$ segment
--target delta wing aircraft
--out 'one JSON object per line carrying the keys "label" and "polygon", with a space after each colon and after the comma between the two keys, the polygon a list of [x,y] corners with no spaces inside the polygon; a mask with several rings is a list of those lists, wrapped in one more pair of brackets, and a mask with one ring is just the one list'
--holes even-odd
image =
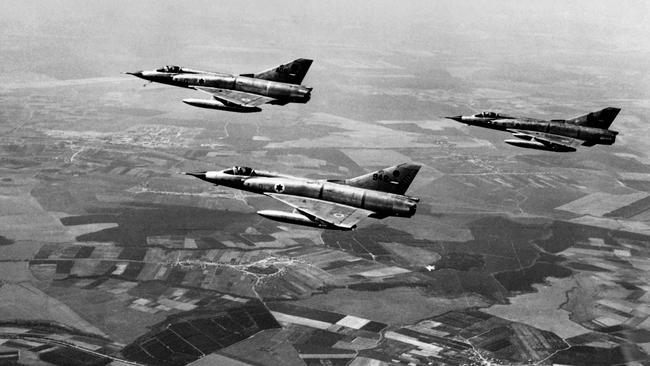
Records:
{"label": "delta wing aircraft", "polygon": [[293,212],[270,210],[257,211],[259,215],[274,220],[295,224],[329,229],[348,230],[354,229],[359,221],[366,217],[381,219],[389,216],[410,217],[414,215],[419,199],[404,194],[420,169],[419,165],[405,163],[349,179],[341,180],[315,180],[238,166],[225,170],[184,173],[214,184],[266,195],[279,201],[293,208]]}
{"label": "delta wing aircraft", "polygon": [[561,152],[574,152],[578,146],[592,146],[597,144],[612,145],[615,141],[618,132],[608,129],[620,111],[619,108],[608,107],[601,110],[565,120],[544,120],[526,117],[514,117],[493,112],[484,112],[469,116],[462,116],[444,117],[472,126],[476,126],[505,131],[512,133],[517,139],[508,139],[503,142],[520,147]]}
{"label": "delta wing aircraft", "polygon": [[198,107],[244,113],[261,111],[260,106],[264,104],[286,105],[288,103],[306,103],[310,100],[312,88],[300,85],[312,64],[312,60],[302,58],[258,73],[252,73],[236,75],[226,73],[203,71],[177,66],[166,66],[157,70],[128,72],[126,73],[146,80],[175,86],[189,88],[209,94],[213,99],[183,99],[184,103]]}

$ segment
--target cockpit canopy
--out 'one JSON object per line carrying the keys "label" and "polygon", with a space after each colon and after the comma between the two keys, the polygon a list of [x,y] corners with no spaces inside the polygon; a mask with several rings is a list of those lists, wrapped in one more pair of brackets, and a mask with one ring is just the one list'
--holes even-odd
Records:
{"label": "cockpit canopy", "polygon": [[493,112],[485,111],[487,112],[482,112],[474,115],[475,117],[490,118],[496,118],[500,117],[498,113]]}
{"label": "cockpit canopy", "polygon": [[156,70],[157,72],[176,73],[182,72],[182,68],[180,66],[172,65],[167,65],[167,66],[160,68]]}
{"label": "cockpit canopy", "polygon": [[254,173],[254,169],[247,167],[235,166],[231,169],[230,169],[223,171],[223,173],[228,174],[240,176],[252,176]]}

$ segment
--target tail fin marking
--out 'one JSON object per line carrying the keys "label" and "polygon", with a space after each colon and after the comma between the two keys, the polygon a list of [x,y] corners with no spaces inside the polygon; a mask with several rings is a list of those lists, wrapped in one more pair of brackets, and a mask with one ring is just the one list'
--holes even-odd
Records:
{"label": "tail fin marking", "polygon": [[573,118],[567,120],[568,123],[572,123],[578,125],[588,127],[593,127],[597,128],[608,129],[620,111],[620,108],[608,107],[601,110],[583,115]]}
{"label": "tail fin marking", "polygon": [[397,165],[383,169],[357,177],[345,180],[344,183],[352,186],[401,195],[405,193],[422,166],[408,163]]}
{"label": "tail fin marking", "polygon": [[[253,77],[266,80],[295,84],[301,84],[309,69],[313,61],[314,60],[301,58],[290,62],[252,75]],[[252,74],[241,74],[249,77]]]}

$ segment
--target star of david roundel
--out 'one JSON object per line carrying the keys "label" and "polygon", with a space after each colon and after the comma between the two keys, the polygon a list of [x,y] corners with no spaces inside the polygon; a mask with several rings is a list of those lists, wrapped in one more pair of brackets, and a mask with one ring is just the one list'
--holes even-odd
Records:
{"label": "star of david roundel", "polygon": [[283,184],[279,183],[274,186],[274,190],[279,193],[283,192],[285,188]]}

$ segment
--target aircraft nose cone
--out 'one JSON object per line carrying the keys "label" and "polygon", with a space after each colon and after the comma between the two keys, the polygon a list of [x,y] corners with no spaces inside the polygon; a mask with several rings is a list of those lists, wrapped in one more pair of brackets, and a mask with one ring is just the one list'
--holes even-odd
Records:
{"label": "aircraft nose cone", "polygon": [[200,179],[205,179],[206,177],[206,173],[205,171],[203,172],[185,172],[182,174],[193,176]]}
{"label": "aircraft nose cone", "polygon": [[461,122],[462,120],[462,116],[458,115],[460,116],[453,116],[445,117],[445,118],[457,121],[457,122]]}
{"label": "aircraft nose cone", "polygon": [[132,76],[141,77],[143,76],[143,71],[141,70],[139,71],[129,72],[125,72],[125,74],[134,75]]}

